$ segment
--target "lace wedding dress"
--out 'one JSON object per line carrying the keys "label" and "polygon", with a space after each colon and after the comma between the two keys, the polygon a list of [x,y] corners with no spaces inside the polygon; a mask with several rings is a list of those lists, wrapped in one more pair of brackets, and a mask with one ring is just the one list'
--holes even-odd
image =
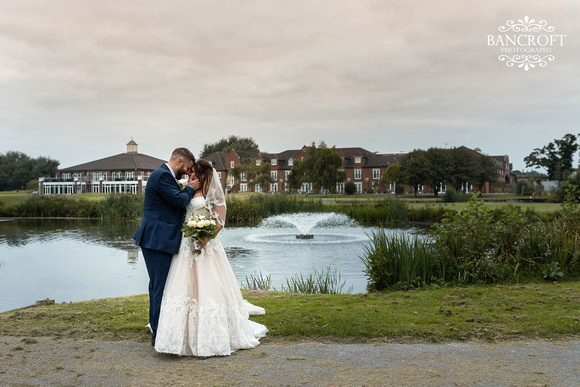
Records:
{"label": "lace wedding dress", "polygon": [[[156,351],[172,354],[203,357],[229,355],[236,350],[256,347],[259,343],[258,339],[265,336],[268,330],[264,325],[249,320],[249,315],[265,314],[264,309],[253,305],[244,300],[218,234],[218,237],[209,241],[199,254],[194,253],[194,243],[192,238],[182,238],[179,253],[173,256],[163,296],[155,346]],[[204,196],[193,198],[186,208],[186,219],[193,215],[208,215],[212,207],[207,204]],[[212,211],[219,221],[219,213]],[[225,204],[221,216],[225,217]]]}

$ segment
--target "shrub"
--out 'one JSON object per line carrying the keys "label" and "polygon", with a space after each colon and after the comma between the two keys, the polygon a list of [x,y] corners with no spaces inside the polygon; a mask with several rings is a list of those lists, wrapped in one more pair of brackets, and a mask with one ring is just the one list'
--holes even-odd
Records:
{"label": "shrub", "polygon": [[345,194],[350,195],[352,195],[356,193],[357,192],[355,183],[353,182],[346,182],[344,190],[345,190]]}
{"label": "shrub", "polygon": [[443,202],[448,203],[466,202],[470,200],[471,195],[458,192],[452,188],[449,188],[445,193],[442,198]]}

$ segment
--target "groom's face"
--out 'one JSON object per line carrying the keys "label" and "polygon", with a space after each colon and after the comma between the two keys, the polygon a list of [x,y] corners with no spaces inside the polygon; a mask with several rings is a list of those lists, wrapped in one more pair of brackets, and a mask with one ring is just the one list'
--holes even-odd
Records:
{"label": "groom's face", "polygon": [[184,175],[190,175],[193,168],[193,161],[184,161],[182,160],[181,164],[178,168],[176,175],[177,179],[182,179]]}

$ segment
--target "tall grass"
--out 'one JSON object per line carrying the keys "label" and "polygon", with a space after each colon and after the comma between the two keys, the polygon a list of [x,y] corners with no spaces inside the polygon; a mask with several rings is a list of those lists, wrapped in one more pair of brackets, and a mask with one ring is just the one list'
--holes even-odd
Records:
{"label": "tall grass", "polygon": [[227,196],[227,222],[230,224],[245,224],[256,225],[263,219],[273,215],[296,212],[319,212],[323,211],[323,206],[320,199],[316,200],[301,197],[286,193],[280,193],[273,195],[264,194],[262,195],[253,195],[245,200]]}
{"label": "tall grass", "polygon": [[143,209],[144,197],[143,195],[123,194],[109,194],[105,199],[98,202],[97,209],[98,216],[102,219],[135,219],[143,216]]}
{"label": "tall grass", "polygon": [[[341,276],[337,270],[332,270],[329,266],[327,269],[319,271],[313,267],[314,273],[306,276],[301,273],[295,274],[290,278],[286,280],[286,286],[282,285],[281,291],[286,292],[308,294],[343,294],[347,282],[341,280]],[[245,278],[245,283],[242,283],[242,288],[253,290],[276,290],[271,285],[271,275],[264,276],[261,271],[259,272],[256,271]],[[347,294],[352,292],[352,286],[346,290]]]}
{"label": "tall grass", "polygon": [[365,255],[361,259],[365,266],[365,273],[369,279],[367,288],[371,291],[391,288],[402,289],[414,289],[431,283],[434,279],[434,269],[437,264],[434,251],[429,243],[419,236],[412,236],[400,234],[386,234],[384,228],[380,228],[370,236],[371,244],[365,247]]}
{"label": "tall grass", "polygon": [[[295,293],[312,294],[342,294],[347,281],[341,281],[341,276],[337,271],[327,267],[326,272],[323,268],[320,272],[314,267],[314,273],[307,276],[303,276],[302,273],[297,274],[286,280],[286,287],[282,285],[282,291]],[[352,292],[352,286],[346,292]]]}
{"label": "tall grass", "polygon": [[359,222],[365,223],[397,225],[406,224],[408,221],[408,205],[404,202],[397,199],[385,199],[378,203],[367,204],[363,203],[354,203],[350,204],[346,203],[325,206],[325,210],[329,211],[342,213]]}
{"label": "tall grass", "polygon": [[88,218],[97,216],[97,203],[93,201],[89,201],[84,199],[73,199],[60,196],[53,196],[35,195],[22,202],[16,204],[15,209],[16,215],[22,217],[84,217]]}

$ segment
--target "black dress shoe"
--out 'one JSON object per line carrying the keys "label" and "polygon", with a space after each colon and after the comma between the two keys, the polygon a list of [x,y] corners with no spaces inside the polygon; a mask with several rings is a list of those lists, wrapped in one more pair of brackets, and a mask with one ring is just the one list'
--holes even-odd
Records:
{"label": "black dress shoe", "polygon": [[151,345],[154,346],[155,346],[155,339],[151,339]]}

